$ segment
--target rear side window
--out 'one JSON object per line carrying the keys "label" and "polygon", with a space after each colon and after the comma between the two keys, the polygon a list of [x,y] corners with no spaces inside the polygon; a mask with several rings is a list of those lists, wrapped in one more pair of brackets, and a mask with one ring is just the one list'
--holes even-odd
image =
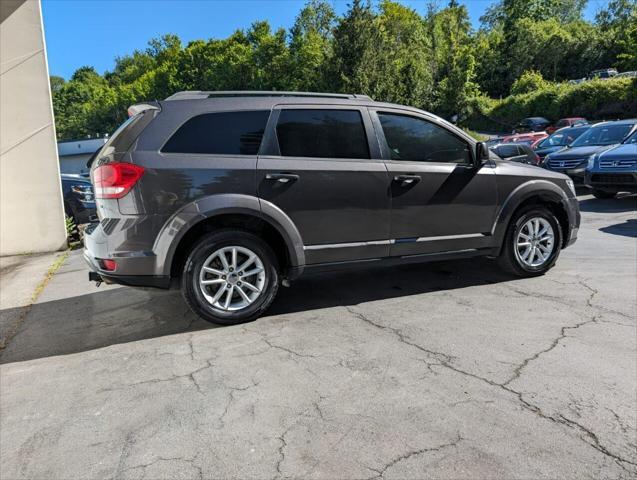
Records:
{"label": "rear side window", "polygon": [[378,112],[378,116],[390,151],[391,160],[434,162],[455,163],[469,163],[471,159],[469,147],[467,143],[445,129],[425,120],[419,118],[396,114],[382,113]]}
{"label": "rear side window", "polygon": [[162,148],[162,152],[171,153],[244,155],[257,155],[270,111],[241,111],[239,112],[221,112],[204,114],[193,117],[180,127]]}
{"label": "rear side window", "polygon": [[367,140],[361,114],[358,110],[289,109],[281,111],[276,129],[280,150],[282,156],[302,157],[335,158],[366,159],[370,157]]}

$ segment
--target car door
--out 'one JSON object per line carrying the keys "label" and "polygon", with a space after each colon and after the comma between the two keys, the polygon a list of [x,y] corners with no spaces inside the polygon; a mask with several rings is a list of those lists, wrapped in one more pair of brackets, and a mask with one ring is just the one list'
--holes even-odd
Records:
{"label": "car door", "polygon": [[436,119],[404,111],[388,109],[378,109],[371,112],[372,118],[380,139],[381,147],[391,179],[389,187],[392,203],[391,222],[391,256],[434,253],[488,247],[491,241],[489,237],[494,222],[497,197],[495,175],[490,161],[478,168],[472,165],[473,143]]}
{"label": "car door", "polygon": [[310,105],[280,105],[274,108],[268,127],[266,144],[258,158],[257,171],[258,194],[260,198],[277,206],[294,222],[303,240],[307,264],[367,259],[389,256],[390,199],[387,192],[388,174],[381,156],[367,109],[354,106]]}

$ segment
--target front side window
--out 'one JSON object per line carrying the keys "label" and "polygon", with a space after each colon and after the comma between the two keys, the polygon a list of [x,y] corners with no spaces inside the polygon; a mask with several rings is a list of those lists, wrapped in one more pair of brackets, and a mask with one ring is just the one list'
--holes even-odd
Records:
{"label": "front side window", "polygon": [[168,153],[215,154],[238,155],[257,155],[270,111],[240,111],[238,112],[221,112],[204,114],[193,117],[180,127],[177,131],[168,141],[161,151]]}
{"label": "front side window", "polygon": [[397,114],[383,113],[378,112],[378,116],[382,127],[392,160],[455,163],[471,163],[470,146],[464,141],[445,129],[425,120],[419,118]]}
{"label": "front side window", "polygon": [[281,110],[276,129],[281,155],[291,157],[339,158],[360,159],[370,158],[368,145],[361,114],[358,110],[297,109]]}

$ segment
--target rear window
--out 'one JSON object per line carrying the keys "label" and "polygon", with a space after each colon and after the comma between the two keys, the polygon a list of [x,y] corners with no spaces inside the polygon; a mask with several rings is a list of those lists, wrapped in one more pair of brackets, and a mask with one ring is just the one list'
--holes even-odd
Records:
{"label": "rear window", "polygon": [[276,129],[281,155],[295,157],[340,158],[365,159],[370,157],[367,140],[361,115],[358,110],[291,109],[281,111]]}
{"label": "rear window", "polygon": [[101,150],[120,153],[128,151],[132,144],[155,116],[158,110],[150,109],[128,118],[125,122],[121,124],[104,145]]}
{"label": "rear window", "polygon": [[169,153],[210,154],[243,155],[257,155],[269,115],[270,111],[241,111],[239,112],[222,112],[203,114],[192,118],[180,127],[162,148],[162,152]]}

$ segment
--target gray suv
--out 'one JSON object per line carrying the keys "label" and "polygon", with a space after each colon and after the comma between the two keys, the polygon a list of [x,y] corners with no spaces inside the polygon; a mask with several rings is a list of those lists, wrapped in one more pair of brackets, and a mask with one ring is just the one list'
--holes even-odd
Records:
{"label": "gray suv", "polygon": [[99,220],[87,232],[84,252],[93,281],[165,288],[179,285],[189,306],[204,319],[221,324],[233,324],[255,319],[270,306],[280,287],[304,274],[357,266],[388,265],[479,256],[497,257],[503,268],[521,277],[543,274],[554,265],[561,249],[575,242],[580,216],[572,182],[566,175],[500,159],[457,127],[431,114],[405,106],[375,102],[366,96],[275,92],[196,92],[180,92],[163,101],[132,106],[127,120],[96,155],[91,168]]}

